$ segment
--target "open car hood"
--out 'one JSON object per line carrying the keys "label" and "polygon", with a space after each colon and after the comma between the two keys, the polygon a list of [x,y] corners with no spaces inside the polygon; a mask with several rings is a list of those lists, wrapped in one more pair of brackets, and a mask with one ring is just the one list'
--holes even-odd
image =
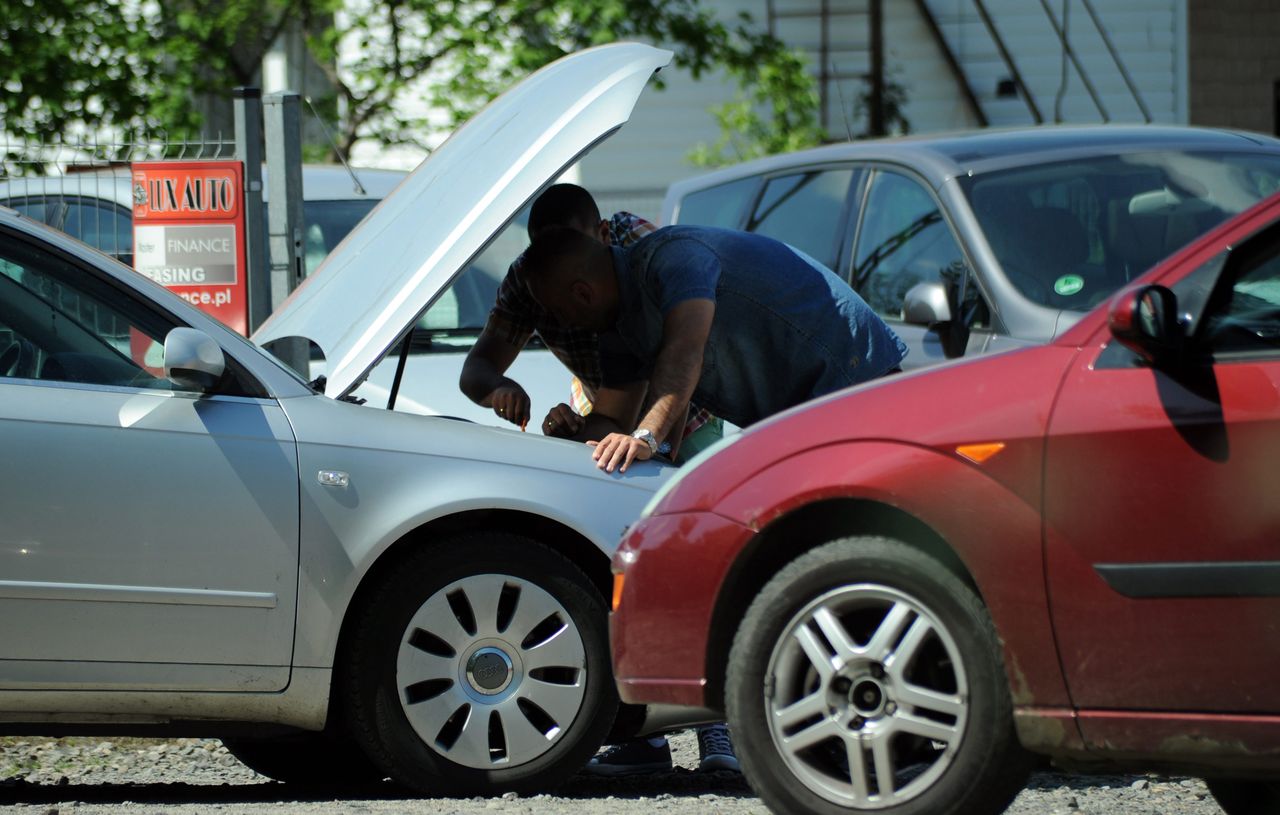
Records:
{"label": "open car hood", "polygon": [[670,61],[671,52],[636,43],[617,43],[577,52],[546,66],[497,98],[447,139],[352,231],[314,272],[251,337],[258,345],[289,337],[304,337],[319,345],[327,360],[327,394],[335,398],[349,394],[464,267],[524,205],[590,148],[626,122],[651,75]]}

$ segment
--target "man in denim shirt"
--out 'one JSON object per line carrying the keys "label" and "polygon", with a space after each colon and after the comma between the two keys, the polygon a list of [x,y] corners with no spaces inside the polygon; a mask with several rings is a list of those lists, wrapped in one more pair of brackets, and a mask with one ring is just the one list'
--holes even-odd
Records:
{"label": "man in denim shirt", "polygon": [[783,243],[751,233],[692,226],[663,227],[627,248],[604,246],[566,229],[547,230],[526,251],[524,273],[532,295],[563,324],[598,331],[603,375],[607,385],[649,379],[648,408],[633,434],[612,433],[595,444],[594,458],[602,469],[625,471],[632,460],[650,458],[679,422],[690,398],[726,420],[743,427],[807,400],[896,371],[907,351],[903,343],[848,285],[820,265],[800,257]]}

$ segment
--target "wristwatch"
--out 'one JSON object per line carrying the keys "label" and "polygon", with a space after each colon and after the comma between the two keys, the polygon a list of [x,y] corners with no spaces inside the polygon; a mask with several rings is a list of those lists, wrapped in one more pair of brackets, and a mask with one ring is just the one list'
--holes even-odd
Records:
{"label": "wristwatch", "polygon": [[651,455],[666,454],[671,450],[669,443],[664,442],[660,445],[656,438],[650,430],[641,428],[633,432],[632,436],[646,443],[650,449]]}
{"label": "wristwatch", "polygon": [[650,450],[651,455],[656,455],[659,450],[659,445],[657,439],[650,430],[641,428],[632,433],[633,438],[639,439],[647,444]]}

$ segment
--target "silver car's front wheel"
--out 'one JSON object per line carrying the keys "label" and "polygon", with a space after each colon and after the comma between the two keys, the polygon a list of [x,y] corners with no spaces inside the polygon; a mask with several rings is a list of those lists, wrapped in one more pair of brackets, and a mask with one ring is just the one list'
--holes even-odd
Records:
{"label": "silver car's front wheel", "polygon": [[345,637],[341,679],[347,721],[371,760],[395,780],[428,794],[469,796],[549,790],[582,767],[601,744],[614,720],[618,704],[609,659],[606,610],[603,595],[581,569],[562,555],[533,540],[505,533],[475,533],[432,544],[396,564],[365,596]]}
{"label": "silver car's front wheel", "polygon": [[780,812],[839,813],[892,811],[896,815],[990,815],[1004,810],[1023,784],[1031,766],[1015,735],[1010,697],[994,626],[974,590],[946,566],[913,546],[885,538],[859,537],[830,542],[799,557],[768,582],[753,601],[735,635],[725,682],[725,703],[744,772],[770,808]]}
{"label": "silver car's front wheel", "polygon": [[459,579],[431,595],[409,622],[401,640],[395,678],[408,721],[426,745],[442,756],[466,767],[489,770],[524,764],[546,754],[573,723],[581,710],[586,690],[586,650],[576,624],[564,604],[534,583],[509,574],[480,574]]}

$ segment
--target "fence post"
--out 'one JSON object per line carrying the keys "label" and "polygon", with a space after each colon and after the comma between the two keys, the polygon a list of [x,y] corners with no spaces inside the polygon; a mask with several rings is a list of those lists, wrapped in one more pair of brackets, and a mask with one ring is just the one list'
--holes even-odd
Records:
{"label": "fence post", "polygon": [[245,180],[246,269],[248,300],[248,321],[250,334],[263,323],[272,311],[270,287],[266,258],[266,237],[264,233],[262,167],[262,105],[260,88],[238,87],[233,90],[236,148],[236,156],[244,162]]}
{"label": "fence post", "polygon": [[[286,91],[268,95],[264,101],[267,175],[271,180],[271,205],[268,212],[268,234],[270,265],[271,302],[273,309],[278,307],[301,282],[305,274],[303,191],[301,152],[301,97],[299,93]],[[308,343],[292,339],[274,344],[273,351],[281,360],[309,378]]]}

